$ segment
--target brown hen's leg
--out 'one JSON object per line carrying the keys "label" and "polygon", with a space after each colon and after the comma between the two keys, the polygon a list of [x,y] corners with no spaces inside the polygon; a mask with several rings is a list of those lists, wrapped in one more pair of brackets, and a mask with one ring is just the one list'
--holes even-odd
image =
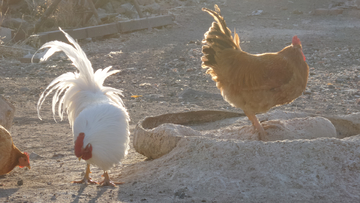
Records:
{"label": "brown hen's leg", "polygon": [[91,173],[90,168],[90,164],[87,164],[86,172],[84,178],[82,180],[78,181],[72,181],[72,183],[77,183],[81,184],[83,183],[88,184],[86,183],[93,184],[98,184],[98,182],[92,180],[89,175]]}
{"label": "brown hen's leg", "polygon": [[259,140],[266,140],[266,133],[264,129],[257,118],[255,114],[251,113],[246,113],[245,111],[245,113],[249,119],[252,123],[256,130],[258,131],[259,135]]}
{"label": "brown hen's leg", "polygon": [[104,178],[104,180],[100,182],[100,186],[109,186],[116,187],[116,185],[125,184],[122,182],[115,182],[111,181],[107,172],[105,170],[103,175],[102,175]]}

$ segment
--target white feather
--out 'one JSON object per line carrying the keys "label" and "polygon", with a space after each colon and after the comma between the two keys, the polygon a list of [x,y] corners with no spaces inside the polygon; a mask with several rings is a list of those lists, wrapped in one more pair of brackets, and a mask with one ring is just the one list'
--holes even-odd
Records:
{"label": "white feather", "polygon": [[[110,99],[119,105],[123,106],[123,103],[121,99],[118,95],[122,96],[122,91],[111,87],[104,87],[103,84],[104,80],[109,76],[120,71],[118,70],[109,71],[112,67],[108,67],[104,69],[98,69],[94,75],[94,72],[92,66],[86,55],[78,44],[74,39],[60,28],[67,38],[74,46],[58,41],[52,41],[45,44],[39,49],[50,48],[41,60],[46,60],[56,52],[63,51],[71,60],[79,72],[70,73],[72,72],[65,73],[52,81],[47,87],[40,97],[37,106],[38,115],[41,120],[40,110],[45,98],[55,90],[57,90],[54,95],[52,105],[53,114],[55,114],[56,105],[58,104],[58,114],[61,120],[63,120],[63,116],[65,109],[68,116],[70,125],[72,126],[75,119],[80,112],[86,107],[88,102],[91,97],[90,93],[102,93],[108,95]],[[61,92],[65,94],[59,99]]]}
{"label": "white feather", "polygon": [[52,111],[55,120],[56,110],[56,105],[58,105],[57,112],[62,121],[64,112],[68,113],[68,120],[73,130],[74,142],[80,132],[85,132],[84,147],[89,143],[93,145],[92,158],[87,162],[99,166],[102,170],[107,170],[112,166],[120,161],[126,155],[129,148],[129,117],[121,99],[122,91],[111,87],[104,87],[103,83],[107,77],[120,71],[114,70],[110,71],[111,67],[103,69],[98,69],[95,73],[90,62],[78,43],[68,34],[59,28],[65,35],[68,40],[72,45],[57,41],[52,41],[44,44],[40,49],[49,48],[42,60],[47,60],[50,56],[59,51],[63,51],[71,60],[78,71],[65,73],[53,80],[46,88],[40,97],[37,106],[38,115],[41,120],[40,109],[47,96],[54,92],[52,103]]}

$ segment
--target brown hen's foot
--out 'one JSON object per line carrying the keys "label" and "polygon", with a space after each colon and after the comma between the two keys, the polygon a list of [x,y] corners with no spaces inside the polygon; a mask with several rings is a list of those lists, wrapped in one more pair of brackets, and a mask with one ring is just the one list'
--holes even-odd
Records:
{"label": "brown hen's foot", "polygon": [[259,134],[259,140],[266,141],[267,139],[267,134],[264,130],[263,128],[262,131],[258,130]]}
{"label": "brown hen's foot", "polygon": [[263,124],[262,127],[267,130],[268,129],[281,129],[283,125],[280,120],[273,120],[267,123],[268,124]]}
{"label": "brown hen's foot", "polygon": [[82,180],[78,181],[72,181],[72,183],[76,183],[81,184],[85,183],[86,184],[98,184],[98,182],[92,180],[89,176],[90,172],[91,174],[90,168],[90,164],[87,164],[86,172],[84,178]]}
{"label": "brown hen's foot", "polygon": [[109,186],[116,187],[116,185],[125,184],[122,182],[115,182],[111,181],[107,172],[105,171],[103,175],[102,175],[104,178],[104,180],[99,183],[101,187],[102,186]]}
{"label": "brown hen's foot", "polygon": [[255,114],[250,113],[246,113],[245,111],[245,113],[249,119],[252,123],[255,129],[258,131],[259,139],[260,140],[266,141],[267,139],[267,134],[257,118]]}

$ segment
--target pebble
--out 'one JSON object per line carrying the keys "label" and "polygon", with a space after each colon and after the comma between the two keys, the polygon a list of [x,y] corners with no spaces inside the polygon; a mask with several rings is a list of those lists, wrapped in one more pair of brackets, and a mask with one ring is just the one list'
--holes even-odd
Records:
{"label": "pebble", "polygon": [[263,10],[256,10],[252,12],[251,15],[254,16],[258,16],[262,14],[263,12]]}
{"label": "pebble", "polygon": [[17,185],[20,186],[24,185],[23,184],[23,180],[21,179],[17,181]]}

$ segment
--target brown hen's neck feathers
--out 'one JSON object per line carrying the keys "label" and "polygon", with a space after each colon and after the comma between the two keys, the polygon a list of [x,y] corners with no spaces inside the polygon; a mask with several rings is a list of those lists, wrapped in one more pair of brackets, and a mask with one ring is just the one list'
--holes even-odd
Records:
{"label": "brown hen's neck feathers", "polygon": [[24,155],[23,154],[13,143],[12,146],[12,152],[11,150],[10,156],[7,163],[6,162],[5,166],[1,172],[0,170],[0,175],[9,173],[12,170],[17,166],[19,165],[19,158]]}
{"label": "brown hen's neck feathers", "polygon": [[299,45],[291,45],[286,47],[280,51],[279,50],[278,54],[283,54],[281,55],[285,56],[290,59],[296,63],[301,63],[305,61],[305,57],[302,51],[302,47],[301,44]]}

